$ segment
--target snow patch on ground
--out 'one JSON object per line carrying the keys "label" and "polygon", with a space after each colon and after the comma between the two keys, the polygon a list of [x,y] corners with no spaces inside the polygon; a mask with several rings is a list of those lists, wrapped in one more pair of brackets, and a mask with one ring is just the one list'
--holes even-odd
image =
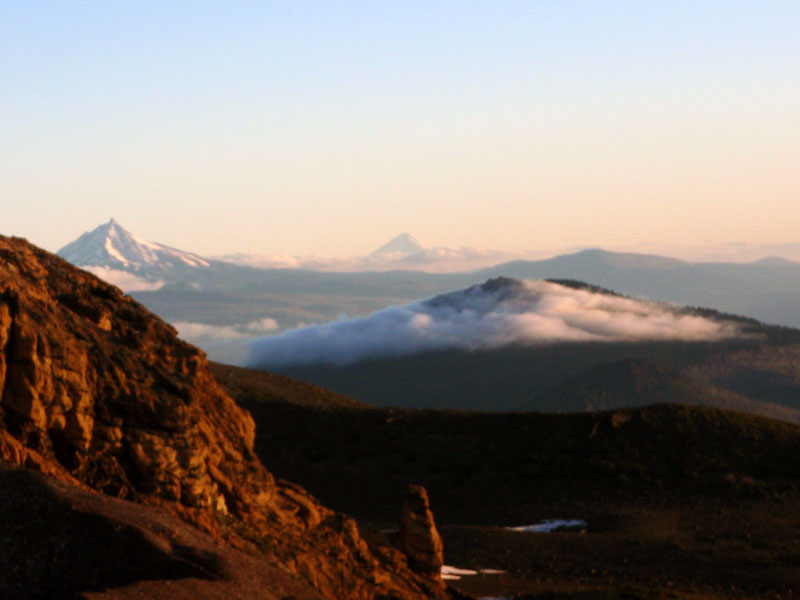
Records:
{"label": "snow patch on ground", "polygon": [[478,574],[478,571],[474,570],[467,569],[463,569],[446,565],[441,566],[441,575],[442,579],[449,580],[459,580],[463,576],[473,576]]}
{"label": "snow patch on ground", "polygon": [[547,533],[563,529],[569,529],[587,527],[586,521],[577,519],[564,520],[554,519],[552,520],[546,520],[537,524],[511,527],[507,527],[508,530],[524,532]]}
{"label": "snow patch on ground", "polygon": [[458,580],[465,576],[490,575],[503,574],[505,571],[494,569],[484,569],[476,570],[459,568],[453,566],[443,565],[440,572],[443,580]]}
{"label": "snow patch on ground", "polygon": [[505,572],[504,570],[492,569],[481,569],[480,568],[479,573],[485,575],[504,574]]}

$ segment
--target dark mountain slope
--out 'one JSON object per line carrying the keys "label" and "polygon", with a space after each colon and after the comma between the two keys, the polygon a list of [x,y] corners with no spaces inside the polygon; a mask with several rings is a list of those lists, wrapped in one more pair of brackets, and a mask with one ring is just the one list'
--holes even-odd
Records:
{"label": "dark mountain slope", "polygon": [[422,352],[411,356],[373,360],[339,367],[329,366],[294,367],[279,370],[284,374],[380,406],[389,406],[489,410],[558,410],[550,400],[544,405],[539,404],[545,392],[588,369],[599,367],[610,362],[634,359],[658,364],[681,375],[746,398],[750,402],[766,402],[794,410],[800,408],[800,344],[753,340],[737,340],[727,342],[570,343],[527,347],[517,346],[474,352],[456,351]]}
{"label": "dark mountain slope", "polygon": [[[243,401],[258,423],[272,423],[272,427],[257,439],[256,450],[277,474],[290,473],[337,509],[376,519],[388,519],[392,513],[392,500],[408,481],[421,481],[427,488],[441,521],[489,524],[524,523],[544,507],[556,508],[557,516],[617,502],[685,502],[740,493],[754,497],[800,490],[800,425],[712,408],[671,405],[590,413],[552,415],[537,413],[469,413],[424,410],[320,408],[286,404]],[[356,487],[369,492],[355,496],[347,491]]]}
{"label": "dark mountain slope", "polygon": [[694,404],[741,411],[800,423],[800,410],[784,407],[773,403],[758,401],[709,385],[655,363],[637,359],[624,359],[586,370],[543,393],[534,401],[539,410],[577,412],[644,406],[655,404]]}
{"label": "dark mountain slope", "polygon": [[367,405],[352,398],[330,391],[326,389],[276,374],[211,362],[210,366],[215,379],[228,395],[237,401],[242,400],[265,402],[281,402],[307,406],[343,408],[367,408]]}

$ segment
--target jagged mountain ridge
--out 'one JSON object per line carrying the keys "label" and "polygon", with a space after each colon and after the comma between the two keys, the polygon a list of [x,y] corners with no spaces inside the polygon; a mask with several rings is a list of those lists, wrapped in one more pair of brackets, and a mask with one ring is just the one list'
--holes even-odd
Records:
{"label": "jagged mountain ridge", "polygon": [[233,548],[258,556],[260,547],[269,549],[270,561],[310,591],[327,598],[370,598],[382,594],[408,598],[444,598],[446,593],[440,581],[411,573],[401,552],[388,548],[369,548],[352,520],[323,507],[304,490],[286,481],[276,481],[253,453],[255,430],[252,418],[217,387],[202,351],[175,338],[175,330],[113,287],[20,239],[0,237],[0,461],[50,474],[66,485],[95,490],[138,504],[156,506]]}

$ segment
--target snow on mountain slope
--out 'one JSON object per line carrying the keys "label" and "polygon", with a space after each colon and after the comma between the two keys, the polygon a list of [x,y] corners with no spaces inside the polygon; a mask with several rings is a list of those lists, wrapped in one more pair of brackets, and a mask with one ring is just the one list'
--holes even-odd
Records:
{"label": "snow on mountain slope", "polygon": [[203,269],[212,265],[209,261],[198,255],[140,239],[126,230],[113,219],[89,232],[84,233],[76,240],[60,249],[57,254],[74,264],[83,267],[102,267],[107,269],[124,271],[149,279],[163,276],[164,271],[177,268]]}

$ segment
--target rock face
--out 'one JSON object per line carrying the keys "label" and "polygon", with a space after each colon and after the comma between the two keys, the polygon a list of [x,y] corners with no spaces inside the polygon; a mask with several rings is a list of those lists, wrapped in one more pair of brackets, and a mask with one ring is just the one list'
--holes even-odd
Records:
{"label": "rock face", "polygon": [[443,563],[443,546],[441,538],[436,527],[425,488],[417,485],[410,485],[401,513],[401,528],[399,532],[399,539],[401,548],[408,557],[410,567],[415,571],[426,576],[439,578]]}
{"label": "rock face", "polygon": [[266,505],[275,495],[274,481],[253,456],[254,423],[217,387],[199,350],[177,340],[173,329],[110,286],[21,241],[0,240],[0,381],[3,436],[15,438],[22,446],[56,462],[77,479],[108,494],[128,498],[148,496],[194,508],[243,515],[260,505]]}
{"label": "rock face", "polygon": [[321,506],[300,487],[275,480],[254,455],[254,420],[217,387],[202,351],[177,339],[174,329],[111,286],[21,239],[0,237],[0,461],[38,470],[71,484],[86,487],[123,499],[159,506],[227,544],[253,553],[260,552],[328,598],[445,598],[444,587],[434,578],[420,576],[403,567],[383,565],[357,532],[356,523]]}

